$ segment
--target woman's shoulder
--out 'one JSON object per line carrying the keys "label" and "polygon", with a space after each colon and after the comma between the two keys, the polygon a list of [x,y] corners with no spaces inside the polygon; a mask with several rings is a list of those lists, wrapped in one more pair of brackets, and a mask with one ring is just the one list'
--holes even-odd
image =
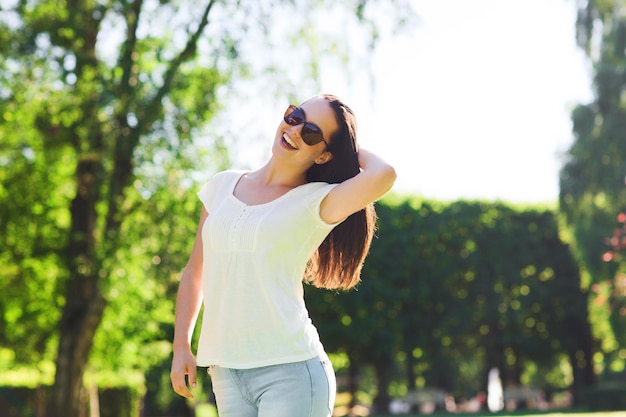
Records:
{"label": "woman's shoulder", "polygon": [[214,174],[206,181],[204,183],[202,188],[213,188],[226,185],[238,180],[246,171],[240,170],[229,169],[218,172]]}
{"label": "woman's shoulder", "polygon": [[218,172],[211,177],[210,181],[221,181],[225,180],[238,178],[246,172],[246,171],[242,170],[232,169],[227,169],[229,170],[225,170]]}
{"label": "woman's shoulder", "polygon": [[319,182],[315,181],[317,182],[309,182],[301,186],[309,192],[317,190],[327,189],[331,189],[338,184],[334,184],[325,182]]}
{"label": "woman's shoulder", "polygon": [[212,196],[219,194],[227,190],[234,185],[245,171],[235,170],[224,170],[215,174],[206,181],[204,183],[200,188],[198,193],[204,201],[208,201],[212,199]]}
{"label": "woman's shoulder", "polygon": [[337,184],[333,184],[324,182],[309,182],[299,187],[302,193],[305,197],[307,201],[313,201],[316,205],[319,201],[316,202],[316,200],[320,200],[324,198]]}

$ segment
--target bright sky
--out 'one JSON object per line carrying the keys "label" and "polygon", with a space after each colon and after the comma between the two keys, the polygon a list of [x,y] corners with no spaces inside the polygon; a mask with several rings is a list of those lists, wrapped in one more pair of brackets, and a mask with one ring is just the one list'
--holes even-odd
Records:
{"label": "bright sky", "polygon": [[[399,176],[394,189],[403,194],[414,194],[436,199],[453,200],[461,198],[497,200],[516,202],[555,202],[558,197],[558,173],[562,163],[561,155],[572,142],[570,111],[576,103],[587,103],[591,98],[588,64],[575,43],[576,2],[571,0],[412,0],[420,22],[414,29],[401,35],[386,36],[378,46],[372,62],[375,89],[371,90],[369,81],[349,85],[340,77],[327,76],[322,82],[322,90],[339,95],[357,114],[361,145],[378,153],[395,166]],[[353,72],[350,77],[364,77]]]}

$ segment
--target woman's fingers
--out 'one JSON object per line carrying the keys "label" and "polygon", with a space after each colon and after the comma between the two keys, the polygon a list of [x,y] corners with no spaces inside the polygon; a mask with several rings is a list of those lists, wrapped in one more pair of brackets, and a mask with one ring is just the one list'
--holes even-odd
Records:
{"label": "woman's fingers", "polygon": [[187,360],[177,361],[177,357],[173,361],[170,376],[172,386],[175,392],[180,395],[187,398],[193,398],[193,395],[189,389],[189,386],[195,388],[197,384],[197,377],[195,359],[194,361],[192,355],[190,360],[188,357]]}

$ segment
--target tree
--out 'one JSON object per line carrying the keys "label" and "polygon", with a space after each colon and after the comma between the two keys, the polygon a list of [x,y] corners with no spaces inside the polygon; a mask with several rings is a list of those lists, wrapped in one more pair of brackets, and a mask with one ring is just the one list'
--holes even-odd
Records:
{"label": "tree", "polygon": [[618,271],[626,266],[624,262],[603,262],[607,249],[606,241],[613,235],[616,215],[626,209],[626,189],[623,184],[626,174],[626,148],[623,143],[623,133],[626,128],[626,114],[623,90],[626,84],[624,69],[626,65],[626,19],[622,13],[623,1],[601,1],[589,0],[580,6],[577,24],[578,43],[586,53],[593,67],[594,94],[595,98],[591,103],[578,105],[572,113],[574,141],[567,153],[560,175],[560,207],[572,236],[572,243],[583,271],[583,287],[591,293],[590,311],[595,336],[602,340],[601,349],[611,367],[624,369],[625,365],[618,353],[626,343],[626,311]]}
{"label": "tree", "polygon": [[[391,395],[401,395],[412,389],[435,388],[467,397],[485,389],[489,368],[498,367],[507,385],[530,384],[541,387],[573,388],[576,394],[593,382],[592,350],[593,343],[587,319],[587,293],[581,290],[579,271],[568,246],[561,240],[556,215],[551,210],[527,207],[517,208],[502,203],[457,201],[448,203],[388,196],[377,204],[379,230],[363,269],[363,280],[355,291],[336,295],[307,290],[310,312],[330,352],[345,352],[351,362],[370,365],[376,374],[376,387],[365,389],[376,394],[373,403],[375,410],[383,411],[388,408]],[[559,370],[569,363],[574,380],[569,381]]]}
{"label": "tree", "polygon": [[[122,295],[125,285],[139,294],[142,284],[150,283],[145,274],[167,266],[167,270],[183,267],[180,258],[168,265],[163,249],[169,237],[154,238],[154,233],[174,230],[166,224],[151,226],[172,208],[181,209],[187,215],[198,207],[175,203],[176,197],[184,200],[195,183],[176,173],[188,173],[207,162],[188,149],[193,138],[206,135],[206,127],[223,105],[223,90],[233,78],[244,78],[254,57],[243,58],[243,40],[269,34],[274,6],[299,7],[303,5],[292,1],[232,2],[209,0],[200,8],[193,2],[39,0],[32,2],[19,0],[13,4],[3,4],[0,25],[1,54],[0,97],[2,148],[0,194],[14,198],[3,210],[2,231],[5,245],[1,257],[10,267],[2,274],[21,289],[27,281],[29,303],[25,312],[13,301],[1,301],[9,314],[1,326],[20,327],[18,318],[38,317],[34,335],[21,334],[32,349],[42,355],[50,348],[46,341],[57,341],[55,379],[49,412],[52,416],[77,417],[84,375],[98,330],[109,305],[133,298]],[[210,143],[215,158],[203,171],[214,172],[223,161],[224,148],[219,138]],[[286,39],[298,46],[315,41],[309,26]],[[357,21],[370,24],[368,2],[359,2],[352,11]],[[61,314],[42,314],[51,310],[50,305],[60,308]],[[133,285],[129,273],[138,276],[141,284]],[[181,227],[174,234],[179,240],[187,227]],[[301,60],[304,65],[316,61],[316,56]],[[37,298],[40,288],[48,288],[43,297]],[[310,5],[309,14],[324,7]],[[375,25],[371,25],[371,40],[376,38]],[[167,290],[153,287],[154,295]],[[273,74],[279,79],[283,75],[274,68]],[[302,42],[294,36],[307,33]],[[164,312],[156,322],[168,319]],[[264,70],[276,63],[268,61]],[[150,227],[138,232],[138,226]]]}
{"label": "tree", "polygon": [[[21,61],[18,68],[32,64],[52,79],[53,84],[45,83],[47,96],[38,98],[40,111],[34,117],[42,153],[51,148],[60,149],[74,167],[64,181],[76,190],[67,197],[67,237],[57,253],[63,260],[59,266],[67,274],[66,279],[57,281],[65,300],[60,318],[55,380],[50,409],[51,415],[74,416],[78,414],[82,381],[95,335],[107,304],[106,290],[114,275],[124,231],[124,221],[133,210],[128,189],[136,178],[135,170],[143,155],[137,150],[141,140],[151,143],[188,139],[191,128],[211,115],[211,97],[223,81],[216,69],[186,68],[182,65],[195,57],[198,40],[208,22],[208,15],[215,2],[208,4],[187,43],[167,61],[160,62],[147,52],[150,45],[155,53],[168,52],[167,43],[138,37],[143,1],[130,4],[119,3],[107,6],[80,2],[69,4],[64,8],[50,2],[18,4],[17,10],[23,19],[23,26],[16,31],[21,47],[31,49],[44,58]],[[101,27],[110,12],[124,18],[127,34],[116,65],[110,69],[98,56],[97,43]],[[145,70],[161,63],[161,70]],[[199,119],[187,121],[190,114],[196,115]],[[171,135],[164,134],[166,129],[171,129]]]}

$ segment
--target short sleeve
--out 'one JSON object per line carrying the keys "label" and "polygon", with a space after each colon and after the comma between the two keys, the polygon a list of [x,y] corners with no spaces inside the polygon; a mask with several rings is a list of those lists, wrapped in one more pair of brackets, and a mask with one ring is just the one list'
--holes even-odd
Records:
{"label": "short sleeve", "polygon": [[210,212],[215,193],[215,183],[214,178],[204,184],[197,193],[197,195],[207,211]]}
{"label": "short sleeve", "polygon": [[322,219],[320,215],[320,211],[321,203],[331,190],[339,184],[317,183],[310,183],[309,188],[306,195],[306,204],[307,208],[314,216],[321,223],[325,225],[331,226],[335,226],[341,223],[343,220],[337,222],[332,224],[327,223]]}
{"label": "short sleeve", "polygon": [[240,172],[232,170],[223,171],[216,174],[207,182],[203,185],[197,193],[197,195],[207,211],[210,213],[216,202],[216,197],[224,187],[228,187],[231,181],[236,180],[241,174]]}

